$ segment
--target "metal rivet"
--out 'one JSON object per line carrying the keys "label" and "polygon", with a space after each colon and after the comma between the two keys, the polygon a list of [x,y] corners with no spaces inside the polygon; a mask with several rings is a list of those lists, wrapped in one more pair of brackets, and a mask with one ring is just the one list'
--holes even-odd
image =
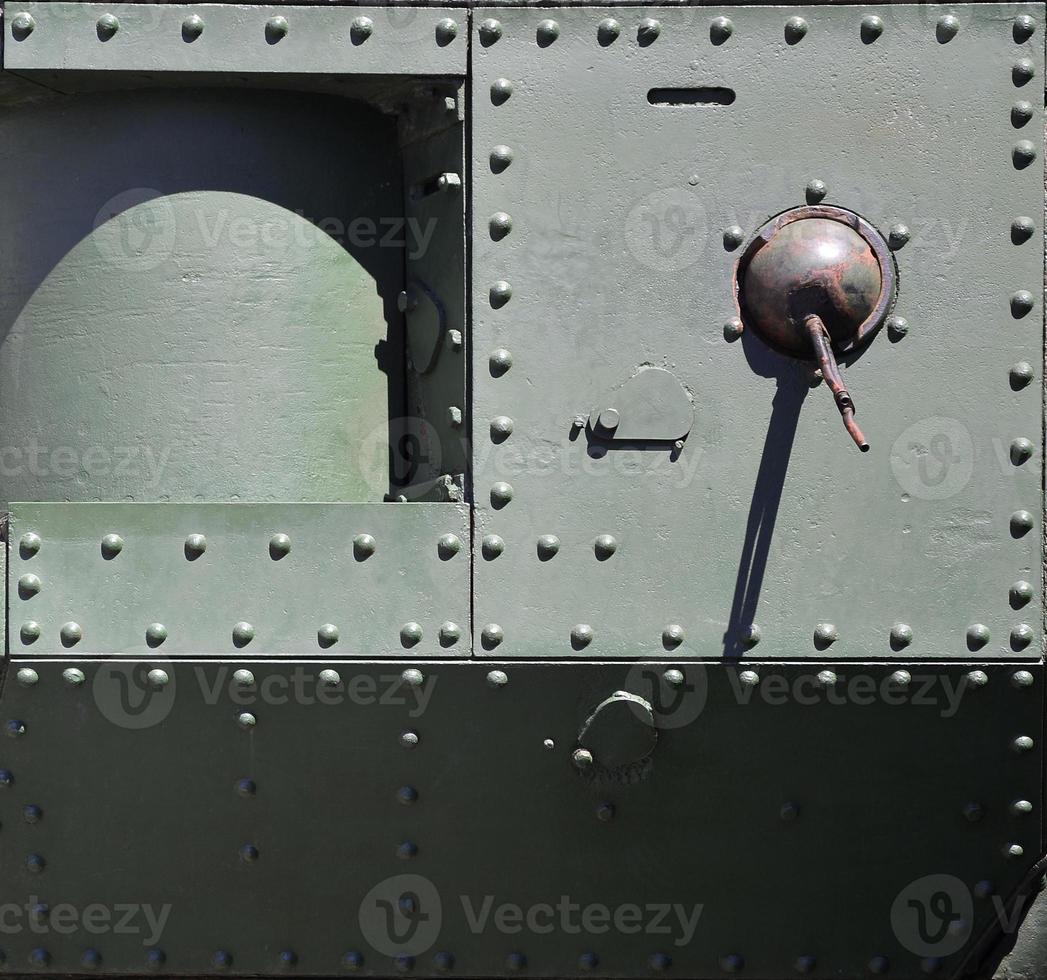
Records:
{"label": "metal rivet", "polygon": [[1035,33],[1036,25],[1034,20],[1030,15],[1023,14],[1017,16],[1013,22],[1012,31],[1012,35],[1016,43],[1021,43],[1029,39]]}
{"label": "metal rivet", "polygon": [[34,556],[39,552],[42,545],[41,538],[36,533],[28,532],[21,537],[19,544],[19,554],[22,559],[28,559]]}
{"label": "metal rivet", "polygon": [[271,538],[269,544],[269,552],[270,556],[274,561],[278,561],[290,553],[291,549],[291,540],[289,536],[282,533],[277,533]]}
{"label": "metal rivet", "polygon": [[239,850],[239,855],[242,861],[246,863],[251,863],[257,860],[259,856],[259,850],[254,844],[243,844]]}
{"label": "metal rivet", "polygon": [[1030,459],[1033,454],[1034,448],[1033,444],[1029,439],[1020,437],[1012,441],[1009,453],[1011,461],[1016,466],[1021,465]]}
{"label": "metal rivet", "polygon": [[397,846],[396,853],[397,857],[404,860],[413,858],[417,855],[418,851],[417,845],[410,841],[403,841]]}
{"label": "metal rivet", "polygon": [[1031,687],[1034,683],[1034,677],[1032,673],[1026,670],[1019,670],[1014,673],[1011,678],[1012,685],[1017,688],[1026,688]]}
{"label": "metal rivet", "polygon": [[740,226],[732,225],[724,230],[722,238],[725,250],[729,251],[733,251],[739,247],[744,241],[744,231]]}
{"label": "metal rivet", "polygon": [[18,594],[21,599],[28,599],[36,595],[41,591],[42,583],[39,577],[34,574],[25,574],[20,577],[18,581]]}
{"label": "metal rivet", "polygon": [[593,952],[585,952],[579,956],[578,962],[578,966],[580,970],[588,972],[596,968],[599,964],[599,957]]}
{"label": "metal rivet", "polygon": [[1012,366],[1009,372],[1009,378],[1011,386],[1013,390],[1019,390],[1027,386],[1033,378],[1033,368],[1031,364],[1025,361],[1021,361]]}
{"label": "metal rivet", "polygon": [[408,972],[414,968],[415,962],[414,956],[403,954],[395,956],[393,961],[395,969],[401,973]]}
{"label": "metal rivet", "polygon": [[353,545],[354,556],[357,561],[364,561],[375,553],[376,549],[376,542],[374,537],[369,534],[359,534],[354,538]]}
{"label": "metal rivet", "polygon": [[448,18],[442,18],[436,22],[435,33],[436,41],[439,46],[445,46],[449,44],[456,38],[458,31],[458,26],[455,20]]}
{"label": "metal rivet", "polygon": [[600,45],[605,47],[610,45],[616,41],[620,35],[621,30],[621,26],[619,22],[612,18],[607,18],[599,22],[597,29],[597,38]]}
{"label": "metal rivet", "polygon": [[450,329],[447,334],[447,341],[452,350],[459,351],[463,348],[463,337],[461,331],[454,329]]}
{"label": "metal rivet", "polygon": [[41,634],[41,628],[38,622],[32,621],[26,621],[21,625],[20,632],[20,637],[24,645],[28,645],[38,640]]}
{"label": "metal rivet", "polygon": [[888,240],[889,248],[893,251],[897,251],[904,247],[909,241],[911,237],[910,229],[904,223],[899,223],[894,225],[890,228]]}
{"label": "metal rivet", "polygon": [[37,824],[43,817],[43,809],[38,805],[32,804],[28,804],[23,807],[23,818],[26,823],[33,824]]}
{"label": "metal rivet", "polygon": [[283,969],[289,969],[294,967],[298,961],[298,955],[292,950],[282,950],[278,956],[279,966]]}
{"label": "metal rivet", "polygon": [[888,334],[888,338],[893,342],[897,342],[904,338],[907,334],[909,329],[909,325],[906,319],[900,316],[894,315],[890,315],[885,322]]}
{"label": "metal rivet", "polygon": [[232,636],[233,644],[238,647],[243,647],[250,643],[255,637],[255,629],[250,623],[242,621],[235,624],[232,631]]}
{"label": "metal rivet", "polygon": [[320,626],[317,631],[317,639],[318,645],[322,648],[328,648],[334,645],[338,641],[340,634],[339,628],[335,624],[327,623]]}
{"label": "metal rivet", "polygon": [[400,640],[403,647],[409,648],[418,644],[422,640],[423,632],[421,625],[416,622],[411,621],[403,625],[400,631]]}
{"label": "metal rivet", "polygon": [[1012,750],[1018,754],[1023,754],[1031,751],[1035,746],[1034,740],[1031,737],[1024,735],[1014,738],[1011,744]]}
{"label": "metal rivet", "polygon": [[663,681],[670,687],[677,689],[683,687],[685,681],[685,677],[682,671],[676,668],[670,668],[663,673]]}
{"label": "metal rivet", "polygon": [[824,688],[831,688],[837,683],[838,679],[837,675],[834,671],[828,670],[822,670],[817,675],[817,679],[820,685]]}
{"label": "metal rivet", "polygon": [[797,819],[800,811],[798,806],[795,802],[786,801],[780,808],[779,815],[781,820],[787,822],[791,822]]}
{"label": "metal rivet", "polygon": [[721,16],[713,19],[710,25],[710,40],[715,45],[720,45],[726,42],[730,38],[733,33],[733,23],[729,18]]}
{"label": "metal rivet", "polygon": [[1031,292],[1026,290],[1019,290],[1013,294],[1010,300],[1011,313],[1014,318],[1021,318],[1027,315],[1034,308],[1035,302],[1035,298]]}
{"label": "metal rivet", "polygon": [[[407,686],[414,687],[419,687],[423,685],[424,681],[424,676],[422,672],[416,668],[407,668],[401,674],[401,683]],[[411,625],[418,625],[416,624],[408,624]]]}
{"label": "metal rivet", "polygon": [[815,204],[819,203],[826,197],[828,190],[826,183],[819,179],[813,179],[806,184],[805,193],[805,198],[809,204]]}
{"label": "metal rivet", "polygon": [[478,33],[480,41],[483,46],[489,46],[497,42],[502,36],[503,30],[501,24],[497,19],[489,18],[481,22],[478,29]]}
{"label": "metal rivet", "polygon": [[241,712],[237,718],[237,725],[243,730],[249,730],[256,726],[257,722],[257,718],[253,713],[247,712]]}
{"label": "metal rivet", "polygon": [[318,680],[321,686],[327,688],[333,688],[338,687],[341,683],[341,678],[338,672],[333,669],[328,668],[320,671],[318,675]]}
{"label": "metal rivet", "polygon": [[1013,165],[1018,169],[1023,169],[1028,166],[1036,159],[1037,153],[1036,147],[1034,143],[1028,140],[1022,140],[1015,144],[1012,154]]}
{"label": "metal rivet", "polygon": [[489,229],[491,238],[497,241],[502,239],[508,235],[512,227],[512,220],[510,215],[505,212],[500,211],[494,213],[489,219]]}
{"label": "metal rivet", "polygon": [[904,689],[910,685],[912,678],[910,672],[906,670],[895,670],[889,677],[889,684],[895,688]]}
{"label": "metal rivet", "polygon": [[503,307],[510,299],[512,295],[512,287],[506,280],[498,280],[489,288],[489,300],[492,307],[497,309]]}
{"label": "metal rivet", "polygon": [[724,972],[731,973],[736,973],[741,971],[744,967],[744,958],[738,954],[730,954],[721,958],[719,962],[720,967]]}
{"label": "metal rivet", "polygon": [[184,553],[187,560],[193,561],[200,557],[205,552],[207,544],[204,534],[195,533],[187,536],[184,545]]}
{"label": "metal rivet", "polygon": [[1035,66],[1032,60],[1028,59],[1021,59],[1016,62],[1012,68],[1012,81],[1017,86],[1025,85],[1035,77]]}
{"label": "metal rivet", "polygon": [[594,552],[597,559],[603,561],[608,559],[615,554],[617,547],[617,541],[612,535],[606,534],[602,534],[597,537],[594,542]]}
{"label": "metal rivet", "polygon": [[1010,634],[1010,645],[1012,649],[1016,651],[1024,649],[1034,640],[1034,632],[1031,626],[1027,624],[1018,624],[1012,630]]}
{"label": "metal rivet", "polygon": [[461,631],[458,625],[450,621],[446,621],[440,627],[438,636],[440,645],[445,648],[455,645],[461,637]]}
{"label": "metal rivet", "polygon": [[726,322],[723,327],[723,337],[730,343],[736,341],[741,337],[744,331],[743,322],[739,319],[733,319]]}
{"label": "metal rivet", "polygon": [[869,972],[877,975],[881,975],[888,972],[890,964],[889,959],[885,956],[875,956],[869,961],[868,966]]}
{"label": "metal rivet", "polygon": [[492,442],[498,443],[502,443],[512,434],[514,427],[514,423],[512,419],[504,415],[494,417],[490,423],[490,433]]}
{"label": "metal rivet", "polygon": [[242,778],[237,781],[235,788],[238,795],[244,798],[249,798],[255,796],[257,788],[256,784],[252,779],[246,778]]}
{"label": "metal rivet", "polygon": [[234,671],[233,676],[233,681],[238,687],[245,688],[255,685],[255,677],[252,670],[241,668]]}
{"label": "metal rivet", "polygon": [[791,45],[796,44],[804,38],[808,31],[808,24],[802,17],[791,17],[786,22],[784,31],[786,42]]}
{"label": "metal rivet", "polygon": [[110,40],[119,31],[119,22],[117,18],[109,12],[99,17],[96,23],[96,32],[99,39],[104,42]]}
{"label": "metal rivet", "polygon": [[460,428],[463,422],[463,413],[460,407],[456,406],[449,406],[447,412],[448,423],[454,428]]}
{"label": "metal rivet", "polygon": [[419,744],[419,735],[414,730],[404,730],[399,737],[399,744],[406,749],[413,749]]}
{"label": "metal rivet", "polygon": [[1026,581],[1020,580],[1012,584],[1009,590],[1009,601],[1012,608],[1017,609],[1022,608],[1030,602],[1033,596],[1033,589],[1032,584]]}
{"label": "metal rivet", "polygon": [[4,769],[0,769],[0,788],[7,788],[14,784],[14,776],[11,771]]}
{"label": "metal rivet", "polygon": [[433,964],[436,970],[440,972],[447,972],[453,969],[455,961],[454,955],[446,951],[438,951],[433,958]]}
{"label": "metal rivet", "polygon": [[1012,514],[1010,520],[1010,530],[1013,537],[1020,537],[1024,535],[1034,527],[1034,518],[1030,511],[1024,510],[1019,510]]}
{"label": "metal rivet", "polygon": [[50,963],[51,959],[49,952],[45,949],[41,948],[34,948],[29,955],[29,961],[31,965],[41,967],[46,966]]}
{"label": "metal rivet", "polygon": [[492,376],[499,377],[505,374],[512,366],[513,361],[512,354],[507,350],[503,348],[498,348],[489,355],[489,369]]}
{"label": "metal rivet", "polygon": [[988,680],[988,676],[983,670],[974,670],[966,673],[966,680],[968,685],[975,688],[987,686]]}
{"label": "metal rivet", "polygon": [[1011,813],[1016,816],[1023,816],[1032,812],[1033,806],[1031,801],[1020,799],[1013,802],[1010,806]]}
{"label": "metal rivet", "polygon": [[70,647],[76,645],[83,638],[83,632],[81,626],[75,622],[70,621],[62,625],[60,629],[60,639],[64,647]]}
{"label": "metal rivet", "polygon": [[502,629],[498,624],[491,623],[484,626],[481,635],[481,642],[485,649],[491,649],[501,644],[504,638],[504,633]]}
{"label": "metal rivet", "polygon": [[760,679],[759,674],[753,670],[744,670],[739,673],[738,678],[743,685],[750,687],[755,687],[759,685]]}
{"label": "metal rivet", "polygon": [[503,482],[497,482],[492,487],[490,491],[490,498],[492,506],[497,510],[507,505],[511,500],[513,496],[513,489],[510,484]]}
{"label": "metal rivet", "polygon": [[46,860],[39,854],[32,853],[26,856],[25,862],[27,869],[32,873],[41,873],[46,867]]}
{"label": "metal rivet", "polygon": [[884,29],[884,23],[880,17],[873,15],[863,18],[861,25],[860,32],[863,43],[868,44],[874,43],[883,33]]}
{"label": "metal rivet", "polygon": [[[1013,128],[1020,128],[1026,125],[1033,117],[1035,111],[1033,106],[1029,101],[1020,100],[1013,105],[1011,111],[1011,120]],[[1031,219],[1025,219],[1031,223]]]}
{"label": "metal rivet", "polygon": [[353,951],[349,951],[344,954],[342,958],[342,964],[345,969],[353,971],[358,970],[364,964],[364,958],[359,952]]}
{"label": "metal rivet", "polygon": [[35,30],[36,23],[33,17],[29,13],[21,12],[12,19],[12,34],[16,40],[21,41],[28,37]]}
{"label": "metal rivet", "polygon": [[17,672],[16,677],[18,684],[23,687],[31,687],[37,684],[39,680],[39,676],[36,670],[32,668],[20,668]]}
{"label": "metal rivet", "polygon": [[1009,843],[1003,849],[1003,853],[1004,857],[1011,859],[1021,858],[1024,854],[1024,849],[1022,846],[1015,843]]}
{"label": "metal rivet", "polygon": [[674,649],[682,644],[685,638],[685,632],[681,626],[677,624],[670,624],[663,629],[662,636],[662,642],[664,647],[668,649]]}
{"label": "metal rivet", "polygon": [[493,670],[487,673],[486,681],[489,687],[496,689],[503,687],[508,683],[508,678],[506,673],[501,670]]}
{"label": "metal rivet", "polygon": [[973,651],[983,647],[990,641],[990,632],[984,624],[976,623],[969,626],[966,631],[966,640],[968,648]]}
{"label": "metal rivet", "polygon": [[66,668],[62,674],[63,680],[69,687],[78,687],[82,686],[85,680],[85,676],[83,671],[77,668]]}
{"label": "metal rivet", "polygon": [[1021,244],[1029,240],[1035,232],[1035,224],[1031,218],[1023,216],[1017,218],[1012,222],[1011,229],[1011,239],[1014,244]]}
{"label": "metal rivet", "polygon": [[170,679],[168,673],[164,670],[159,668],[155,668],[148,671],[147,680],[150,686],[154,689],[161,689],[167,685]]}
{"label": "metal rivet", "polygon": [[445,534],[439,538],[437,545],[438,555],[441,560],[449,560],[459,553],[462,545],[461,541],[456,534]]}
{"label": "metal rivet", "polygon": [[555,20],[549,19],[544,19],[538,23],[536,31],[536,42],[541,47],[547,47],[556,41],[560,33],[560,29],[559,25]]}
{"label": "metal rivet", "polygon": [[594,637],[594,630],[589,624],[577,624],[571,631],[571,640],[572,646],[576,649],[586,648],[592,641]]}
{"label": "metal rivet", "polygon": [[672,958],[663,953],[654,953],[649,957],[648,962],[649,968],[655,972],[663,972],[669,969],[672,964]]}
{"label": "metal rivet", "polygon": [[522,953],[514,952],[508,955],[506,961],[506,966],[509,971],[516,972],[526,968],[527,962],[526,956]]}
{"label": "metal rivet", "polygon": [[281,16],[275,16],[267,20],[265,27],[265,37],[268,44],[275,44],[288,35],[289,27],[287,20]]}
{"label": "metal rivet", "polygon": [[147,645],[151,647],[156,647],[161,645],[168,637],[168,632],[165,626],[160,623],[153,623],[146,627],[145,636]]}
{"label": "metal rivet", "polygon": [[352,22],[350,28],[350,36],[351,42],[355,45],[360,45],[370,38],[374,30],[374,23],[369,17],[363,16],[355,18]]}
{"label": "metal rivet", "polygon": [[558,537],[550,534],[540,536],[537,540],[536,548],[538,557],[540,561],[547,561],[553,558],[558,552],[560,545],[560,541]]}
{"label": "metal rivet", "polygon": [[230,967],[233,961],[232,955],[226,951],[222,950],[217,950],[212,954],[211,961],[213,967],[224,970]]}
{"label": "metal rivet", "polygon": [[976,802],[970,802],[965,804],[962,810],[963,816],[970,822],[977,822],[981,821],[984,815],[984,809],[982,805]]}
{"label": "metal rivet", "polygon": [[492,149],[489,159],[491,170],[495,173],[501,173],[510,165],[513,159],[513,152],[511,148],[505,145],[497,145]]}
{"label": "metal rivet", "polygon": [[909,625],[902,623],[896,623],[892,628],[890,632],[890,644],[893,650],[901,649],[910,645],[913,639],[913,631]]}
{"label": "metal rivet", "polygon": [[945,15],[938,19],[936,26],[936,37],[939,43],[947,43],[955,37],[960,29],[960,22],[954,15]]}
{"label": "metal rivet", "polygon": [[182,36],[184,41],[191,43],[201,36],[205,26],[202,18],[196,14],[191,14],[183,21],[181,29]]}
{"label": "metal rivet", "polygon": [[816,648],[822,649],[831,645],[839,639],[839,633],[836,627],[830,623],[819,623],[816,627],[814,633],[814,644]]}
{"label": "metal rivet", "polygon": [[805,955],[797,958],[793,964],[793,968],[798,974],[805,975],[812,973],[818,963],[816,957],[809,955]]}
{"label": "metal rivet", "polygon": [[639,23],[637,30],[637,38],[638,44],[642,47],[650,46],[659,36],[661,31],[661,24],[657,19],[649,18],[644,18]]}
{"label": "metal rivet", "polygon": [[504,541],[500,536],[493,534],[488,534],[483,537],[481,547],[482,554],[485,560],[492,561],[502,554],[505,546]]}

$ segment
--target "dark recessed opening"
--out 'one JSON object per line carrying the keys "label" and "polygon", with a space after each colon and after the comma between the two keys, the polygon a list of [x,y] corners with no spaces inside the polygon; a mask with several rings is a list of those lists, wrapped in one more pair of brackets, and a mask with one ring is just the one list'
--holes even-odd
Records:
{"label": "dark recessed opening", "polygon": [[695,88],[659,88],[651,89],[648,93],[648,102],[652,105],[677,106],[706,106],[729,105],[734,103],[736,96],[735,90],[724,87],[697,87]]}

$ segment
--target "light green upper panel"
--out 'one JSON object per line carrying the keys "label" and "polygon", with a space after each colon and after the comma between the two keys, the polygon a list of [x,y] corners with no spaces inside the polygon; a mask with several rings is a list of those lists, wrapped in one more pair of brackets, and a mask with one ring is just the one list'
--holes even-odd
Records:
{"label": "light green upper panel", "polygon": [[94,70],[326,74],[464,75],[466,62],[465,18],[462,11],[433,8],[406,11],[387,7],[273,7],[220,4],[175,5],[167,4],[9,3],[5,4],[6,38],[3,66],[12,70]]}
{"label": "light green upper panel", "polygon": [[[478,651],[500,657],[1036,657],[1040,656],[1042,267],[1042,101],[1044,7],[1035,5],[971,6],[487,9],[474,16],[473,99],[476,563],[475,618]],[[859,455],[809,365],[774,354],[754,336],[728,343],[723,326],[736,315],[731,273],[742,244],[771,216],[818,200],[860,213],[886,237],[895,229],[899,289],[893,330],[883,329],[843,373],[872,450]],[[693,405],[694,422],[682,446],[608,445],[574,423],[620,396],[630,379],[652,366],[670,372]],[[691,89],[680,99],[653,89]]]}

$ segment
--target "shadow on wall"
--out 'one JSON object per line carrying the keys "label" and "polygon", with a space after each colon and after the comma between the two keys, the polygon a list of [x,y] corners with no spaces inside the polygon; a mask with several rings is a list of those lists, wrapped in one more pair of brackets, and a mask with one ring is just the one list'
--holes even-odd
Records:
{"label": "shadow on wall", "polygon": [[389,487],[389,421],[402,415],[403,342],[396,297],[403,280],[405,225],[395,118],[334,96],[243,90],[148,90],[64,97],[32,106],[0,110],[0,206],[5,216],[0,235],[0,410],[7,434],[0,447],[0,501],[27,499],[191,500],[195,499],[380,500]]}

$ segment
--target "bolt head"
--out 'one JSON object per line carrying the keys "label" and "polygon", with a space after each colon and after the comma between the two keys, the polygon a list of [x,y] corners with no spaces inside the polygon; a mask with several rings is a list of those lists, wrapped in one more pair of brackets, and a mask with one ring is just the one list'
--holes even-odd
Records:
{"label": "bolt head", "polygon": [[435,35],[438,45],[445,46],[449,44],[457,37],[458,31],[458,26],[456,21],[450,18],[441,18],[437,23],[435,27]]}
{"label": "bolt head", "polygon": [[32,668],[21,668],[17,671],[16,678],[19,685],[26,688],[35,686],[39,681],[39,676],[36,670]]}
{"label": "bolt head", "polygon": [[317,631],[317,637],[318,645],[323,648],[327,648],[334,645],[338,641],[340,634],[338,626],[331,623],[327,623],[320,626]]}
{"label": "bolt head", "polygon": [[370,18],[365,16],[361,16],[354,19],[350,27],[350,37],[351,41],[355,46],[363,43],[373,34],[374,28],[374,21]]}
{"label": "bolt head", "polygon": [[754,687],[758,686],[760,679],[759,674],[753,670],[744,670],[739,673],[738,678],[741,683],[748,687]]}
{"label": "bolt head", "polygon": [[168,674],[165,670],[158,668],[154,668],[149,671],[147,675],[147,681],[152,688],[158,690],[164,688],[168,684],[170,679]]}
{"label": "bolt head", "polygon": [[237,647],[243,647],[250,643],[255,637],[255,630],[251,623],[242,621],[235,624],[232,631],[232,636],[233,644]]}
{"label": "bolt head", "polygon": [[440,626],[439,633],[439,641],[442,647],[449,647],[455,645],[460,638],[461,634],[460,626],[450,621],[446,621]]}
{"label": "bolt head", "polygon": [[414,687],[419,687],[423,685],[424,681],[424,676],[422,672],[416,668],[408,668],[403,671],[401,675],[401,681],[405,686]]}
{"label": "bolt head", "polygon": [[77,668],[68,668],[62,672],[63,681],[70,687],[79,687],[83,685],[85,681],[85,676],[83,671]]}
{"label": "bolt head", "polygon": [[662,633],[662,642],[664,647],[668,649],[674,649],[680,646],[684,642],[685,636],[685,632],[681,625],[675,624],[671,624],[666,626]]}
{"label": "bolt head", "polygon": [[277,533],[271,538],[269,544],[269,553],[271,558],[275,561],[282,559],[290,553],[291,549],[291,539],[287,534],[281,533]]}
{"label": "bolt head", "polygon": [[202,35],[205,26],[202,18],[196,14],[191,14],[182,22],[182,38],[188,43],[194,41]]}
{"label": "bolt head", "polygon": [[571,640],[572,646],[576,649],[586,648],[592,641],[594,637],[594,630],[589,624],[577,624],[571,631]]}
{"label": "bolt head", "polygon": [[1024,735],[1020,735],[1013,739],[1012,744],[1012,750],[1018,754],[1024,754],[1033,750],[1035,746],[1035,742],[1030,736]]}
{"label": "bolt head", "polygon": [[939,43],[946,43],[953,39],[958,33],[960,29],[960,22],[954,15],[946,15],[939,18],[936,25],[936,36]]}
{"label": "bolt head", "polygon": [[406,749],[413,749],[419,744],[419,736],[414,730],[407,730],[402,732],[399,738],[400,746]]}
{"label": "bolt head", "polygon": [[253,672],[247,669],[242,668],[234,671],[233,678],[234,683],[239,687],[249,687],[255,684],[255,678]]}
{"label": "bolt head", "polygon": [[728,17],[720,16],[713,19],[710,25],[710,39],[713,44],[718,46],[724,43],[730,38],[733,33],[733,23]]}
{"label": "bolt head", "polygon": [[976,623],[969,626],[966,632],[966,638],[968,649],[973,650],[981,649],[990,641],[990,634],[988,629],[984,624]]}
{"label": "bolt head", "polygon": [[446,561],[452,558],[460,552],[462,545],[461,541],[457,535],[448,533],[440,537],[437,544],[439,559]]}
{"label": "bolt head", "polygon": [[21,537],[19,544],[19,554],[22,559],[28,559],[36,555],[40,550],[42,543],[40,536],[33,532],[28,532]]}
{"label": "bolt head", "polygon": [[813,179],[806,184],[805,195],[808,204],[818,204],[826,197],[828,190],[826,183],[819,179]]}
{"label": "bolt head", "polygon": [[873,15],[864,17],[861,23],[861,38],[864,44],[869,44],[873,43],[883,34],[884,28],[884,22],[880,17]]}
{"label": "bolt head", "polygon": [[1025,13],[1016,17],[1013,23],[1012,33],[1016,43],[1021,43],[1029,39],[1035,33],[1036,25],[1035,20],[1030,16]]}
{"label": "bolt head", "polygon": [[489,354],[489,365],[490,373],[495,377],[499,377],[504,374],[512,367],[513,359],[512,354],[507,350],[503,348],[498,348]]}
{"label": "bolt head", "polygon": [[588,749],[578,748],[572,754],[572,762],[576,768],[583,769],[588,769],[593,765],[594,761],[592,754]]}
{"label": "bolt head", "polygon": [[119,28],[119,22],[117,18],[109,12],[99,17],[96,23],[96,32],[99,39],[105,41],[111,39],[117,32]]}
{"label": "bolt head", "polygon": [[499,689],[508,684],[508,676],[503,670],[492,670],[487,675],[486,679],[488,686],[494,689]]}
{"label": "bolt head", "polygon": [[328,688],[337,688],[341,683],[341,679],[339,673],[333,669],[322,669],[318,675],[318,680],[321,686]]}
{"label": "bolt head", "polygon": [[265,26],[265,36],[267,43],[272,44],[277,43],[287,36],[289,29],[288,21],[282,16],[275,16],[268,19]]}
{"label": "bolt head", "polygon": [[36,595],[42,590],[42,583],[40,578],[34,574],[25,574],[20,577],[18,581],[18,593],[20,598],[27,599]]}
{"label": "bolt head", "polygon": [[184,545],[184,552],[187,560],[195,560],[205,553],[207,544],[205,536],[202,534],[195,533],[187,536]]}
{"label": "bolt head", "polygon": [[906,670],[896,670],[890,676],[889,681],[892,687],[899,689],[907,688],[910,684],[912,679],[910,672]]}
{"label": "bolt head", "polygon": [[1012,674],[1011,681],[1013,686],[1020,689],[1032,687],[1034,683],[1034,677],[1032,673],[1026,670],[1020,670]]}
{"label": "bolt head", "polygon": [[63,645],[69,647],[76,645],[83,638],[83,631],[79,624],[72,622],[66,622],[60,629],[60,638]]}
{"label": "bolt head", "polygon": [[558,537],[550,534],[538,537],[536,546],[538,559],[542,561],[548,561],[556,555],[560,546],[560,541]]}
{"label": "bolt head", "polygon": [[35,30],[36,23],[33,17],[27,12],[21,12],[12,19],[12,33],[16,40],[21,41],[28,37]]}
{"label": "bolt head", "polygon": [[41,634],[41,627],[36,621],[27,621],[22,624],[20,628],[20,636],[21,640],[24,645],[29,645],[38,640]]}
{"label": "bolt head", "polygon": [[597,559],[603,561],[611,557],[617,551],[617,541],[612,535],[606,534],[602,534],[597,537],[594,542],[594,552]]}
{"label": "bolt head", "polygon": [[804,38],[808,31],[808,24],[802,17],[794,16],[787,20],[785,26],[785,39],[788,44],[796,44]]}
{"label": "bolt head", "polygon": [[640,22],[637,29],[637,37],[638,43],[642,48],[651,44],[659,37],[661,30],[661,24],[657,19],[651,18],[643,18]]}
{"label": "bolt head", "polygon": [[606,18],[600,21],[597,28],[597,36],[598,42],[601,46],[606,47],[614,43],[620,35],[621,31],[621,26],[619,22],[613,18]]}
{"label": "bolt head", "polygon": [[252,713],[248,712],[241,712],[237,718],[237,723],[242,730],[249,730],[256,726],[257,722],[256,716]]}
{"label": "bolt head", "polygon": [[966,673],[966,679],[968,686],[975,688],[985,687],[988,683],[988,676],[983,670],[974,670]]}
{"label": "bolt head", "polygon": [[168,631],[164,625],[160,623],[151,623],[146,630],[146,641],[148,646],[155,647],[162,645],[168,636]]}
{"label": "bolt head", "polygon": [[485,649],[491,649],[501,644],[504,639],[504,634],[503,629],[497,624],[491,623],[484,626],[481,633],[481,642]]}
{"label": "bolt head", "polygon": [[502,36],[503,31],[501,23],[498,20],[491,18],[481,21],[478,30],[478,35],[482,46],[489,46],[497,42]]}
{"label": "bolt head", "polygon": [[353,545],[354,557],[359,561],[365,560],[373,555],[376,550],[376,541],[374,537],[369,534],[359,534],[354,538]]}
{"label": "bolt head", "polygon": [[547,47],[556,41],[560,33],[560,26],[555,20],[549,19],[544,19],[538,23],[536,31],[536,38],[537,44],[541,47]]}

